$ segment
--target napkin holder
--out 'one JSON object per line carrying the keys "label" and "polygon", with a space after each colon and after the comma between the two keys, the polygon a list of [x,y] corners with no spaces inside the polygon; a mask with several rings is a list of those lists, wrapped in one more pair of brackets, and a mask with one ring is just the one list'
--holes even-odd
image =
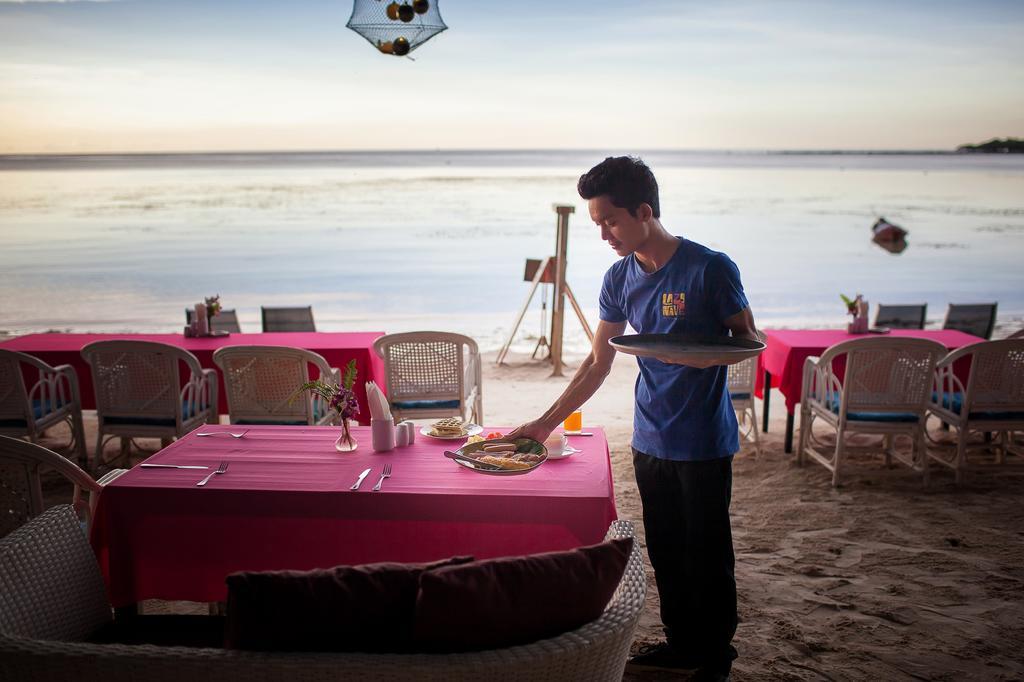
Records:
{"label": "napkin holder", "polygon": [[377,452],[381,452],[393,450],[396,445],[395,425],[393,418],[389,417],[381,419],[371,418],[371,435],[372,449]]}

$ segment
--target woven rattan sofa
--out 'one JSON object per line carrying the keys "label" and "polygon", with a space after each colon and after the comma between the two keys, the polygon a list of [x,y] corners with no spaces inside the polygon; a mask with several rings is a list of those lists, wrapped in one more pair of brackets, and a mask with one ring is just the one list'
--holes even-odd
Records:
{"label": "woven rattan sofa", "polygon": [[[87,643],[83,639],[112,619],[98,565],[70,506],[55,506],[0,541],[0,679],[24,681],[73,679],[77,682],[116,682],[122,680],[196,682],[390,679],[451,680],[620,680],[645,596],[646,588],[641,551],[636,542],[621,582],[601,618],[556,637],[506,649],[449,655],[329,653],[273,653],[218,649]],[[607,538],[633,536],[632,523],[618,520],[609,527]]]}

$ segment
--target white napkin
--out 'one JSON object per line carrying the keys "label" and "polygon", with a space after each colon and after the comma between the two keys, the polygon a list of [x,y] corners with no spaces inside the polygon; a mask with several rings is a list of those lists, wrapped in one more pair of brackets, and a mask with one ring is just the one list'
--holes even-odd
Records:
{"label": "white napkin", "polygon": [[377,420],[393,418],[390,412],[389,404],[379,387],[372,381],[368,381],[366,384],[367,402],[371,413],[371,418]]}

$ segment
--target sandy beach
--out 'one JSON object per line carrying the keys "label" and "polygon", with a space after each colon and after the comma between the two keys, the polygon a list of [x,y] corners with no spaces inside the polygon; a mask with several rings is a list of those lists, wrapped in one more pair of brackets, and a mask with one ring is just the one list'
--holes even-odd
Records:
{"label": "sandy beach", "polygon": [[[1024,460],[1012,457],[1001,467],[990,454],[977,453],[965,483],[955,487],[951,473],[934,469],[931,487],[923,489],[919,476],[904,467],[885,469],[880,455],[855,456],[841,488],[832,489],[828,472],[814,463],[801,468],[783,450],[784,414],[780,399],[774,401],[769,433],[763,435],[760,457],[748,443],[735,458],[732,512],[740,618],[735,643],[741,655],[734,667],[734,680],[1018,680],[1024,676],[1024,498]],[[619,517],[634,520],[642,543],[641,509],[629,451],[636,366],[632,358],[620,355],[605,385],[584,407],[584,425],[603,425],[609,440]],[[507,427],[532,418],[563,390],[580,358],[570,359],[566,377],[550,377],[551,365],[512,355],[504,366],[494,366],[492,354],[484,366],[484,411],[488,427]],[[654,575],[649,575],[648,601],[636,635],[636,645],[657,641],[661,634]],[[54,429],[44,444],[58,447],[67,441],[67,430]],[[189,605],[146,604],[147,610],[189,610]],[[54,482],[46,490],[48,499],[59,501],[65,490]],[[142,441],[143,447],[159,448],[158,442]],[[626,679],[659,679],[647,674]],[[87,430],[95,423],[86,412]]]}

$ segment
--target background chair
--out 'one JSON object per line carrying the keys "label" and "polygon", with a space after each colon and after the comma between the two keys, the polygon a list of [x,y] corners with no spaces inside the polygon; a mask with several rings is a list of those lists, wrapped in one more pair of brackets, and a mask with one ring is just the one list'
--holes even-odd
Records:
{"label": "background chair", "polygon": [[754,395],[757,367],[757,358],[753,357],[728,366],[728,386],[733,407],[737,414],[741,436],[754,442],[756,455],[760,456],[761,452]]}
{"label": "background chair", "polygon": [[[233,309],[222,309],[219,314],[212,317],[212,331],[223,331],[231,333],[241,333],[236,311]],[[194,310],[189,308],[185,308],[187,324],[191,324],[194,317]]]}
{"label": "background chair", "polygon": [[[947,354],[936,367],[934,388],[929,407],[930,413],[957,430],[957,443],[955,451],[933,442],[936,447],[929,451],[930,458],[954,470],[956,482],[960,482],[968,466],[967,455],[969,446],[968,438],[971,431],[999,434],[997,461],[1002,462],[1009,451],[1021,454],[1014,442],[1014,432],[1024,430],[1024,339],[978,342]],[[954,363],[970,360],[970,370],[965,387],[953,371]],[[977,447],[993,447],[992,443],[981,443]]]}
{"label": "background chair", "polygon": [[[356,679],[461,680],[493,679],[542,680],[574,679],[601,682],[621,681],[646,594],[643,551],[637,540],[615,593],[601,616],[573,631],[525,645],[455,654],[389,654],[251,651],[142,644],[91,644],[90,636],[111,622],[111,608],[97,561],[69,506],[54,507],[0,541],[0,635],[0,672],[9,680],[74,680],[78,682],[128,682],[140,679],[200,682],[224,682],[230,680],[260,680],[264,682],[339,682]],[[634,537],[633,525],[627,521],[613,521],[605,538]],[[136,616],[128,622],[133,624],[145,616]]]}
{"label": "background chair", "polygon": [[990,339],[994,328],[996,319],[997,303],[989,303],[985,304],[949,304],[942,329],[954,329],[986,339]]}
{"label": "background chair", "polygon": [[[79,462],[87,467],[87,454],[81,408],[81,402],[77,374],[71,365],[51,366],[28,354],[0,349],[0,434],[19,437],[26,436],[34,442],[49,428],[67,420],[71,429],[72,440],[70,446],[73,451],[77,451]],[[24,373],[26,369],[37,372],[38,377],[31,387],[26,386]]]}
{"label": "background chair", "polygon": [[311,306],[294,308],[282,307],[261,307],[262,332],[311,332],[316,330]]}
{"label": "background chair", "polygon": [[194,355],[182,349],[166,344],[143,341],[110,340],[93,342],[82,348],[82,356],[90,366],[95,390],[98,423],[97,444],[94,456],[94,470],[101,463],[105,438],[121,437],[121,456],[127,459],[131,437],[158,438],[165,444],[206,423],[218,423],[216,370],[202,368]]}
{"label": "background chair", "polygon": [[467,336],[444,332],[409,332],[382,336],[374,342],[374,351],[384,360],[388,399],[395,420],[456,416],[482,425],[482,371],[477,343]]}
{"label": "background chair", "polygon": [[887,327],[895,329],[924,329],[926,318],[926,312],[927,304],[901,305],[892,305],[878,304],[874,327]]}
{"label": "background chair", "polygon": [[[925,448],[925,422],[936,364],[946,353],[945,347],[931,340],[907,338],[864,338],[839,343],[829,348],[818,358],[807,358],[804,365],[798,462],[801,466],[809,455],[832,472],[832,486],[838,485],[842,461],[845,455],[847,433],[882,434],[886,465],[890,465],[893,457],[922,473],[924,484],[928,483],[928,459]],[[819,419],[836,431],[836,442],[831,456],[818,449],[824,445],[817,441],[812,430],[815,419]],[[911,456],[905,457],[895,449],[895,440],[898,435],[908,435],[912,441]],[[845,375],[839,380],[837,361],[845,358]]]}
{"label": "background chair", "polygon": [[[41,473],[45,470],[53,470],[73,484],[71,505],[77,515],[89,528],[99,492],[103,486],[127,471],[123,469],[112,470],[97,481],[76,465],[59,454],[41,446],[18,439],[0,436],[0,508],[3,512],[0,516],[0,538],[43,512]],[[88,494],[88,501],[82,501],[82,490]]]}
{"label": "background chair", "polygon": [[299,348],[263,346],[228,346],[214,351],[213,358],[223,375],[230,416],[230,424],[303,424],[312,425],[333,423],[335,414],[320,396],[305,392],[295,398],[297,388],[310,380],[309,365],[317,366],[320,378],[339,385],[341,381],[341,370],[329,366],[327,361],[317,353]]}

